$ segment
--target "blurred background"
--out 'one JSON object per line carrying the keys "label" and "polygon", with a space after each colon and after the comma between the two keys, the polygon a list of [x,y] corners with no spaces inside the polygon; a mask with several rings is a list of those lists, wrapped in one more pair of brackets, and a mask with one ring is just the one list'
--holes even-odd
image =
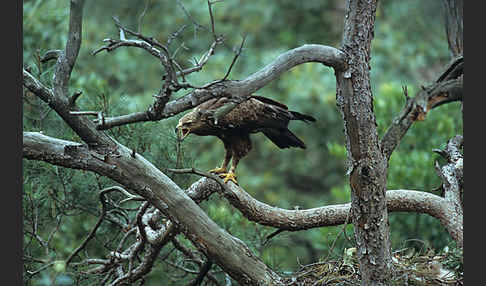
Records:
{"label": "blurred background", "polygon": [[[103,45],[102,39],[119,37],[112,16],[117,16],[122,24],[131,29],[165,42],[170,34],[187,24],[182,34],[171,43],[170,49],[183,67],[191,67],[193,58],[200,58],[208,49],[212,42],[207,2],[199,0],[161,1],[88,1],[84,11],[82,46],[71,78],[71,92],[82,91],[82,95],[77,102],[80,110],[101,110],[109,117],[144,110],[149,107],[161,86],[164,71],[159,61],[145,51],[137,48],[120,48],[110,53],[102,52],[93,57],[92,52]],[[239,184],[255,198],[270,205],[282,208],[309,208],[349,202],[350,198],[345,162],[346,157],[342,118],[336,106],[335,76],[332,69],[316,63],[307,63],[294,68],[260,90],[257,94],[283,102],[292,110],[311,115],[317,119],[316,123],[291,122],[290,129],[307,144],[307,149],[279,149],[261,134],[252,135],[253,151],[239,163],[237,172]],[[247,42],[229,77],[234,80],[243,79],[272,61],[281,53],[304,44],[321,44],[340,47],[344,16],[344,1],[330,0],[226,1],[213,4],[216,33],[225,35],[225,44],[217,47],[215,53],[201,71],[186,77],[193,85],[202,85],[224,76],[245,33]],[[380,1],[376,16],[375,37],[372,43],[371,77],[378,128],[381,137],[406,102],[401,87],[407,85],[409,95],[414,96],[420,87],[434,81],[450,60],[440,1]],[[100,207],[97,192],[115,182],[91,173],[67,169],[40,162],[23,160],[24,270],[30,271],[38,269],[43,261],[66,259],[87,235],[97,221]],[[216,195],[201,205],[220,226],[241,239],[271,267],[282,272],[296,271],[302,265],[340,256],[345,248],[353,247],[353,226],[328,227],[296,232],[283,232],[265,243],[266,237],[276,230],[250,222],[223,199]],[[441,160],[431,149],[444,147],[448,139],[457,134],[462,134],[462,115],[460,103],[453,103],[439,107],[427,115],[427,119],[412,126],[391,158],[388,174],[388,189],[412,189],[437,193],[440,182],[433,166],[435,160]],[[135,149],[159,168],[191,167],[208,170],[220,165],[224,155],[223,145],[217,138],[189,136],[179,148],[173,130],[182,113],[166,120],[128,125],[105,131],[128,147]],[[47,85],[51,83],[54,63],[40,64],[39,59],[47,50],[64,48],[68,29],[69,1],[53,0],[25,0],[23,6],[23,63]],[[393,249],[411,248],[440,250],[454,245],[446,230],[433,217],[412,213],[390,213],[391,242]],[[46,135],[76,141],[80,140],[47,105],[25,90],[23,110],[23,131],[43,131]],[[108,223],[104,223],[81,257],[102,258],[117,245],[122,236],[121,230]],[[98,278],[79,276],[73,269],[59,275],[54,268],[35,275],[24,274],[28,285],[51,285],[54,275],[58,285],[89,285]],[[146,285],[162,280],[171,285],[185,285],[191,277],[172,277],[170,273],[178,270],[163,261],[158,261],[146,280]],[[34,219],[44,237],[56,229],[51,240],[52,251],[48,256],[30,232]],[[184,189],[199,179],[196,175],[168,175]],[[181,259],[169,244],[159,255],[174,263]],[[174,94],[173,99],[184,95],[188,90]],[[181,241],[191,249],[191,244],[181,237]]]}

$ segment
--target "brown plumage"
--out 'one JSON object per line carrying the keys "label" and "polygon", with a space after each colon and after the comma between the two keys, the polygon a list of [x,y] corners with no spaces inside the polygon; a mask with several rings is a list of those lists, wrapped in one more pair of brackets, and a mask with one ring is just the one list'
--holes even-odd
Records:
{"label": "brown plumage", "polygon": [[[252,148],[252,144],[250,138],[250,134],[260,132],[264,133],[272,142],[280,148],[284,148],[297,147],[305,149],[305,144],[290,131],[287,127],[290,120],[315,121],[313,117],[293,111],[289,111],[286,105],[265,97],[257,96],[252,96],[240,103],[228,113],[215,120],[214,112],[225,108],[231,103],[229,98],[223,97],[209,100],[201,104],[192,111],[183,116],[179,121],[176,130],[179,136],[183,139],[191,133],[201,136],[215,136],[223,141],[226,152],[225,158],[221,167],[209,171],[223,176],[225,184],[229,179],[237,184],[235,170],[240,159],[247,155]],[[226,171],[231,158],[233,160],[229,172]]]}

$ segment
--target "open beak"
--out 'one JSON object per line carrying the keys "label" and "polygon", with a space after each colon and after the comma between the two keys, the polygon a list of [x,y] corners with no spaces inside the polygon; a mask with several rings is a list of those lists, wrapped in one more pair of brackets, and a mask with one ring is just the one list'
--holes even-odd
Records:
{"label": "open beak", "polygon": [[182,127],[181,125],[177,125],[175,129],[175,132],[179,141],[183,141],[185,137],[190,134],[190,129],[186,127]]}

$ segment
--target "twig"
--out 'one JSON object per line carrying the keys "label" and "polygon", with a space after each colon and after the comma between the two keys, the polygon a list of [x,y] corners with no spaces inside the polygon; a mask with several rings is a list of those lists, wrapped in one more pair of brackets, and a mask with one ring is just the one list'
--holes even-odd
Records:
{"label": "twig", "polygon": [[98,116],[100,112],[98,111],[70,111],[70,114],[76,116],[83,116],[87,115]]}
{"label": "twig", "polygon": [[200,271],[194,281],[188,284],[188,286],[197,286],[201,284],[204,278],[211,268],[213,264],[212,260],[210,259],[208,259],[201,268]]}
{"label": "twig", "polygon": [[328,252],[328,254],[324,260],[325,261],[327,261],[329,258],[333,250],[338,239],[341,235],[344,231],[345,232],[349,219],[351,211],[351,209],[350,209],[347,214],[345,221],[342,227],[340,232],[339,233],[336,237],[331,246]]}
{"label": "twig", "polygon": [[142,26],[142,22],[147,10],[150,3],[150,0],[147,0],[146,4],[144,9],[139,17],[138,22],[139,22],[138,27],[138,33],[141,33]]}
{"label": "twig", "polygon": [[242,41],[239,48],[236,53],[233,59],[227,72],[221,81],[225,81],[228,77],[237,59],[240,55],[242,51],[244,43],[246,38],[246,33],[243,37]]}
{"label": "twig", "polygon": [[186,29],[188,25],[185,24],[182,26],[176,31],[170,34],[167,40],[167,46],[170,46],[171,42],[175,39]]}
{"label": "twig", "polygon": [[102,190],[99,195],[99,199],[102,205],[102,209],[101,214],[97,222],[89,234],[85,239],[81,245],[77,248],[75,250],[69,257],[66,261],[66,267],[68,267],[72,260],[87,244],[94,236],[98,228],[101,224],[106,214],[106,205],[105,196],[104,198],[105,193],[109,192],[113,190],[111,186],[110,188]]}
{"label": "twig", "polygon": [[123,31],[144,41],[149,44],[149,45],[158,47],[162,49],[165,53],[165,56],[169,54],[167,47],[158,42],[155,38],[151,37],[147,37],[140,33],[136,32],[133,31],[127,28],[122,25],[117,17],[114,16],[112,17],[114,21],[116,26],[123,32]]}
{"label": "twig", "polygon": [[217,44],[220,44],[216,41],[211,44],[211,45],[208,51],[202,56],[200,60],[195,59],[194,67],[188,68],[183,70],[176,73],[177,76],[186,75],[195,72],[200,71],[203,67],[208,61],[209,59],[214,53],[215,48]]}
{"label": "twig", "polygon": [[40,62],[44,63],[54,59],[57,60],[57,59],[62,52],[61,50],[49,50],[40,58]]}
{"label": "twig", "polygon": [[56,261],[55,261],[48,263],[44,265],[38,269],[34,271],[28,271],[28,270],[26,271],[31,277],[34,276],[44,270],[48,268],[49,267],[50,267],[56,263]]}
{"label": "twig", "polygon": [[76,91],[69,99],[69,104],[70,108],[73,108],[75,105],[76,100],[81,96],[83,92],[81,91]]}
{"label": "twig", "polygon": [[179,174],[185,174],[190,173],[195,174],[206,177],[212,179],[218,183],[221,187],[223,191],[227,193],[231,193],[231,191],[229,188],[219,176],[193,168],[189,168],[185,169],[165,169],[168,171]]}
{"label": "twig", "polygon": [[126,195],[132,199],[139,199],[139,198],[129,193],[124,189],[118,186],[111,186],[100,191],[99,195],[99,199],[102,205],[101,214],[97,222],[89,234],[85,239],[81,245],[72,253],[66,261],[66,268],[70,264],[73,258],[83,249],[84,249],[87,244],[94,236],[97,230],[101,224],[105,217],[107,213],[107,203],[105,199],[105,196],[107,193],[115,191],[120,192]]}
{"label": "twig", "polygon": [[266,237],[266,238],[262,245],[266,245],[270,240],[270,239],[274,237],[280,233],[286,230],[284,229],[278,229],[272,233]]}
{"label": "twig", "polygon": [[218,38],[215,32],[215,24],[212,9],[212,2],[209,0],[207,1],[208,5],[208,8],[210,17],[211,25],[211,29],[214,39],[215,43],[216,42]]}
{"label": "twig", "polygon": [[184,267],[176,264],[169,261],[163,261],[167,264],[175,268],[182,270],[187,273],[194,274],[198,274],[199,272]]}
{"label": "twig", "polygon": [[179,5],[187,17],[193,24],[195,26],[195,30],[200,29],[208,30],[208,28],[200,24],[196,21],[194,19],[187,10],[184,6],[180,0],[177,0],[178,5]]}

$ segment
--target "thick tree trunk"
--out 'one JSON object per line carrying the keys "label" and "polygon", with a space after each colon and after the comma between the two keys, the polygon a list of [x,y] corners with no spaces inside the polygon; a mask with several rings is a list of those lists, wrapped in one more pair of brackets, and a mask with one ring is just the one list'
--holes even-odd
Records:
{"label": "thick tree trunk", "polygon": [[386,190],[387,160],[380,148],[375,116],[373,112],[373,98],[370,85],[370,47],[374,32],[374,24],[377,1],[348,0],[342,46],[347,56],[348,69],[343,72],[336,72],[337,84],[337,103],[343,116],[347,143],[348,159],[351,190],[351,213],[357,245],[357,251],[362,279],[362,285],[387,285],[392,264],[390,251],[388,219],[385,194]]}
{"label": "thick tree trunk", "polygon": [[445,25],[449,48],[453,58],[455,58],[463,54],[463,0],[443,0],[445,11]]}

